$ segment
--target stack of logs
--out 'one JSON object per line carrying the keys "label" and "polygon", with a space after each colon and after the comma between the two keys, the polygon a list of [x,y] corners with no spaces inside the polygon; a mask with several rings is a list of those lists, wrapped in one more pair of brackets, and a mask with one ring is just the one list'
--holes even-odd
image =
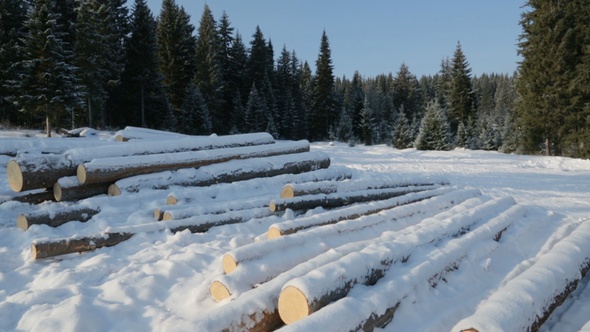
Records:
{"label": "stack of logs", "polygon": [[[9,185],[17,194],[11,199],[34,204],[49,200],[57,202],[76,201],[102,194],[115,196],[144,187],[161,189],[170,186],[207,186],[214,183],[230,182],[290,173],[296,174],[330,167],[329,156],[319,152],[311,152],[308,141],[293,141],[277,143],[269,133],[259,133],[213,137],[176,135],[153,131],[136,129],[128,130],[133,138],[144,137],[159,137],[167,139],[145,141],[137,140],[127,143],[104,143],[94,147],[81,147],[49,153],[42,150],[34,153],[19,154],[8,162],[6,170]],[[17,221],[17,226],[25,230],[34,224],[45,224],[55,227],[72,220],[86,221],[101,211],[99,207],[94,208],[75,204],[51,214],[42,210],[20,215]],[[154,174],[158,184],[144,183],[141,175]],[[235,167],[231,160],[238,160],[242,163],[252,164],[249,170]],[[117,134],[118,140],[129,141],[121,138],[122,131]],[[190,169],[180,174],[171,171]],[[172,173],[176,176],[172,179],[165,178]],[[215,166],[223,163],[226,167]]]}

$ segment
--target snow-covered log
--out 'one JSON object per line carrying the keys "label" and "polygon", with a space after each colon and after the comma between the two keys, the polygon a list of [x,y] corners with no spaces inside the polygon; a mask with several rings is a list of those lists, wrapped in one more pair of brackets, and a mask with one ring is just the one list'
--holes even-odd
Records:
{"label": "snow-covered log", "polygon": [[204,215],[219,214],[228,212],[259,208],[267,208],[270,197],[268,196],[261,196],[253,199],[214,203],[170,206],[164,207],[160,209],[156,208],[154,214],[157,217],[161,216],[161,219],[165,221],[190,218],[195,216]]}
{"label": "snow-covered log", "polygon": [[121,179],[138,175],[155,173],[165,171],[172,171],[184,168],[195,168],[224,162],[236,159],[246,159],[309,152],[309,141],[298,141],[278,144],[200,151],[183,152],[129,157],[118,157],[94,159],[90,162],[79,165],[77,169],[77,177],[81,184],[114,182]]}
{"label": "snow-covered log", "polygon": [[88,148],[110,143],[107,141],[93,139],[55,138],[0,138],[0,155],[5,155],[15,157],[23,152],[33,151],[38,152],[58,154],[73,148]]}
{"label": "snow-covered log", "polygon": [[[491,218],[461,237],[451,239],[443,244],[428,243],[422,248],[421,253],[418,257],[410,256],[406,264],[405,273],[391,273],[371,287],[367,287],[365,291],[338,300],[322,308],[318,315],[312,314],[303,320],[299,320],[283,329],[288,332],[295,331],[372,331],[377,328],[384,328],[394,317],[394,313],[407,297],[421,287],[437,287],[433,283],[457,268],[466,257],[475,260],[485,257],[502,245],[495,240],[497,234],[510,227],[513,221],[523,217],[526,213],[526,209],[520,205],[514,205],[498,215]],[[405,247],[411,247],[411,235],[405,239],[399,239],[398,244],[392,246],[397,252]],[[481,245],[486,242],[485,250],[470,252],[468,248]],[[514,331],[510,327],[506,329],[490,329],[485,331]],[[336,319],[338,323],[337,328],[328,324]],[[320,288],[324,285],[318,281],[315,287]],[[380,248],[373,246],[374,251],[378,252]],[[367,248],[364,252],[368,252],[372,248]],[[316,270],[319,276],[320,271]]]}
{"label": "snow-covered log", "polygon": [[329,194],[339,192],[356,191],[374,189],[383,189],[414,186],[438,185],[449,185],[448,181],[443,180],[407,181],[385,177],[374,178],[354,180],[338,182],[331,181],[327,181],[304,183],[290,183],[285,185],[280,192],[280,198],[292,198],[306,195]]}
{"label": "snow-covered log", "polygon": [[437,185],[430,186],[412,186],[399,188],[362,190],[340,193],[311,195],[286,199],[282,199],[272,200],[269,204],[269,209],[274,212],[284,211],[288,209],[295,210],[309,210],[320,206],[327,209],[339,207],[356,203],[361,203],[379,200],[383,200],[407,194],[436,188]]}
{"label": "snow-covered log", "polygon": [[[256,188],[272,186],[280,186],[289,183],[299,183],[323,181],[329,180],[332,181],[341,181],[353,178],[352,177],[352,173],[350,169],[342,166],[332,166],[332,167],[299,174],[285,174],[264,178],[247,180],[242,183],[246,185],[248,181],[253,181],[252,185],[256,190]],[[170,193],[167,197],[166,205],[174,205],[179,202],[190,203],[194,201],[195,193],[202,194],[204,190],[201,188],[187,188]]]}
{"label": "snow-covered log", "polygon": [[[322,252],[342,245],[347,242],[366,240],[377,237],[385,231],[394,229],[398,220],[414,216],[417,221],[432,217],[440,211],[465,201],[462,208],[472,208],[481,204],[482,200],[478,198],[482,193],[478,190],[464,190],[450,192],[450,188],[441,188],[434,191],[441,195],[423,201],[402,206],[370,216],[362,217],[358,219],[342,221],[339,223],[316,228],[306,231],[266,241],[254,242],[237,248],[226,253],[222,258],[222,267],[226,274],[234,273],[239,267],[249,263],[253,264],[271,254],[278,254],[281,260],[283,253],[294,251],[294,255],[289,263],[296,264],[298,259],[309,259],[305,254],[318,255],[312,249],[312,247]],[[340,217],[342,213],[349,214],[362,207],[348,207],[342,212],[338,210],[330,211],[314,216],[318,219],[332,219]],[[302,247],[306,247],[310,249],[301,252],[297,251]],[[399,197],[392,199],[398,201],[403,198]],[[281,262],[282,266],[289,262]]]}
{"label": "snow-covered log", "polygon": [[[32,250],[34,258],[44,258],[71,253],[89,251],[106,246],[112,246],[127,240],[137,233],[143,232],[144,233],[162,231],[167,229],[174,233],[188,230],[192,233],[198,233],[205,232],[212,227],[245,222],[255,218],[262,218],[271,215],[267,208],[260,208],[226,213],[215,215],[209,215],[177,220],[113,228],[108,229],[101,234],[82,237],[76,237],[46,241],[35,241]],[[104,242],[96,241],[104,237]],[[44,253],[39,256],[39,252]]]}
{"label": "snow-covered log", "polygon": [[123,130],[117,131],[114,135],[116,141],[121,142],[126,142],[130,140],[137,139],[151,139],[155,140],[174,139],[189,137],[191,136],[178,133],[171,132],[152,129],[139,127],[127,126]]}
{"label": "snow-covered log", "polygon": [[547,319],[553,310],[563,303],[569,294],[575,290],[577,285],[590,269],[590,221],[585,221],[568,236],[554,245],[550,251],[539,258],[533,265],[516,277],[508,282],[479,305],[473,315],[462,320],[456,324],[452,331],[537,331]]}
{"label": "snow-covered log", "polygon": [[313,227],[322,226],[336,223],[340,221],[361,218],[359,217],[373,214],[402,205],[417,202],[424,199],[430,198],[445,192],[447,190],[426,190],[421,192],[413,193],[390,199],[370,202],[357,207],[353,207],[341,209],[329,214],[325,214],[320,217],[316,216],[288,220],[283,222],[274,224],[270,226],[266,238],[271,239],[286,235],[295,233],[301,230]]}
{"label": "snow-covered log", "polygon": [[[24,154],[10,161],[7,166],[7,176],[10,187],[17,192],[42,188],[51,188],[61,177],[75,176],[79,165],[97,158],[121,157],[194,151],[231,148],[250,146],[273,144],[275,139],[269,134],[263,133],[234,135],[215,137],[188,137],[179,139],[154,141],[147,144],[143,142],[124,144],[107,143],[96,146],[96,139],[88,142],[94,142],[94,146],[90,146],[91,143],[86,143],[81,148],[75,148],[80,145],[73,145],[74,148],[58,150],[59,154]],[[51,142],[62,142],[52,138]]]}
{"label": "snow-covered log", "polygon": [[48,190],[42,189],[44,190],[36,190],[31,192],[27,192],[14,196],[0,197],[0,204],[9,201],[15,201],[25,203],[34,204],[38,204],[47,201],[54,201],[53,192]]}
{"label": "snow-covered log", "polygon": [[55,201],[71,201],[83,199],[99,195],[105,195],[108,193],[109,183],[97,183],[84,185],[80,184],[76,176],[60,178],[53,186],[53,193]]}
{"label": "snow-covered log", "polygon": [[100,212],[100,209],[87,207],[85,206],[74,205],[57,209],[55,211],[51,210],[42,209],[27,213],[19,214],[17,218],[17,226],[26,231],[31,225],[38,224],[48,225],[52,227],[57,227],[67,222],[74,221],[86,222],[87,221]]}
{"label": "snow-covered log", "polygon": [[197,169],[184,169],[174,172],[166,172],[136,176],[118,181],[109,187],[109,195],[116,196],[120,195],[124,192],[138,192],[141,188],[158,189],[167,189],[171,186],[207,186],[219,183],[228,183],[264,177],[271,177],[283,174],[295,174],[309,172],[330,167],[330,158],[326,153],[316,151],[301,153],[243,160],[235,160],[223,163],[201,167]]}

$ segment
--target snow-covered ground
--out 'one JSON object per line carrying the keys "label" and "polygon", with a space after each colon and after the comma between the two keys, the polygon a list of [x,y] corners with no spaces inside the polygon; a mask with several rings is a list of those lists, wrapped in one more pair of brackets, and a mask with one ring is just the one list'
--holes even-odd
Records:
{"label": "snow-covered ground", "polygon": [[[514,331],[527,322],[529,312],[540,314],[543,302],[556,296],[551,290],[566,281],[553,278],[556,274],[576,278],[577,263],[590,255],[590,197],[590,161],[555,157],[521,156],[479,151],[422,152],[413,149],[397,150],[386,146],[352,147],[339,143],[315,143],[311,149],[329,154],[334,170],[345,168],[352,172],[352,180],[386,179],[390,181],[428,183],[446,179],[451,185],[436,189],[440,196],[379,213],[384,222],[369,216],[361,220],[390,231],[371,237],[371,230],[346,231],[347,223],[338,226],[343,240],[318,227],[296,233],[300,239],[275,251],[269,247],[261,265],[239,267],[256,288],[252,290],[234,280],[238,288],[230,298],[217,303],[208,294],[211,282],[232,276],[223,274],[222,257],[227,253],[244,254],[256,240],[265,241],[268,226],[293,219],[309,220],[327,216],[328,212],[319,208],[300,216],[292,212],[253,219],[244,223],[215,227],[204,233],[140,232],[127,241],[109,248],[35,261],[31,257],[31,243],[38,240],[97,234],[104,231],[157,222],[154,217],[154,208],[164,209],[167,196],[172,193],[199,203],[203,210],[224,205],[235,207],[244,201],[244,207],[277,198],[282,187],[297,177],[280,176],[271,181],[259,179],[201,188],[172,187],[166,190],[141,190],[137,193],[115,197],[99,196],[84,200],[81,204],[101,207],[101,212],[85,223],[73,222],[55,228],[34,224],[27,232],[16,227],[17,214],[41,207],[53,211],[60,203],[43,203],[38,207],[11,201],[0,204],[0,331],[198,331],[237,326],[230,321],[255,312],[255,307],[275,302],[282,287],[289,284],[318,291],[332,286],[326,278],[333,274],[343,280],[363,269],[352,262],[376,255],[400,256],[374,286],[355,285],[345,298],[330,304],[305,319],[282,328],[286,330],[347,330],[369,313],[397,306],[393,319],[383,331],[447,331],[473,327]],[[587,275],[575,290],[542,327],[542,331],[590,331],[590,289]],[[0,202],[13,195],[6,180],[6,164],[10,158],[0,155]],[[0,147],[27,136],[20,131],[0,131]],[[322,246],[357,241],[361,242],[345,245],[334,251]],[[270,281],[262,275],[280,267],[287,272],[274,272]],[[299,263],[297,253],[311,256]],[[492,240],[497,231],[503,231],[499,241]],[[335,272],[347,264],[351,266],[342,272]]]}

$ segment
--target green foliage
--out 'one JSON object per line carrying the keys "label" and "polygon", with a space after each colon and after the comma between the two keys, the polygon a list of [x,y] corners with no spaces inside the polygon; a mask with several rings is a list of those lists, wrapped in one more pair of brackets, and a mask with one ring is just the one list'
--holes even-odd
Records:
{"label": "green foliage", "polygon": [[316,64],[316,72],[313,91],[313,98],[310,117],[310,140],[324,140],[328,138],[329,130],[331,123],[335,116],[334,98],[333,94],[334,84],[333,68],[331,56],[331,52],[327,35],[324,30],[321,38],[320,51]]}
{"label": "green foliage", "polygon": [[419,150],[438,150],[447,151],[451,149],[450,134],[450,127],[444,110],[437,101],[428,103],[424,117],[421,122],[420,131],[416,140],[416,148]]}
{"label": "green foliage", "polygon": [[411,147],[413,143],[412,129],[404,111],[404,108],[402,107],[399,112],[397,116],[397,121],[394,127],[392,145],[399,149],[403,149]]}

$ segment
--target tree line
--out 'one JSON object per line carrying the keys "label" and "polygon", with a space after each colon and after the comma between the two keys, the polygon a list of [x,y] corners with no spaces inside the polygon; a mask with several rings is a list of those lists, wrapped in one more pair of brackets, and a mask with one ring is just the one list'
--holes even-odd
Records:
{"label": "tree line", "polygon": [[[530,1],[521,23],[523,30],[519,51],[524,57],[518,73],[473,75],[459,42],[451,57],[444,58],[438,73],[417,78],[404,63],[396,73],[365,77],[357,72],[351,78],[334,76],[329,40],[326,31],[322,33],[314,69],[284,45],[277,55],[271,42],[257,26],[248,43],[233,27],[226,12],[217,21],[206,4],[197,27],[191,26],[189,14],[173,0],[163,0],[160,15],[155,18],[144,0],[135,0],[130,12],[122,0],[0,0],[0,48],[0,106],[3,110],[0,120],[18,125],[34,127],[43,122],[65,127],[87,126],[104,128],[134,125],[193,134],[225,134],[265,131],[280,139],[338,140],[352,144],[389,144],[397,148],[414,147],[425,150],[447,150],[457,147],[513,152],[558,154],[580,156],[589,155],[588,85],[578,85],[588,81],[588,24],[582,15],[588,12],[582,1]],[[543,97],[555,84],[551,80],[558,80],[569,93],[557,93],[550,101]],[[541,31],[551,25],[563,29],[549,37]],[[555,48],[555,58],[548,58],[547,47]],[[575,105],[556,106],[574,98]],[[551,120],[554,114],[560,114],[560,120]],[[552,65],[559,58],[560,66]]]}

